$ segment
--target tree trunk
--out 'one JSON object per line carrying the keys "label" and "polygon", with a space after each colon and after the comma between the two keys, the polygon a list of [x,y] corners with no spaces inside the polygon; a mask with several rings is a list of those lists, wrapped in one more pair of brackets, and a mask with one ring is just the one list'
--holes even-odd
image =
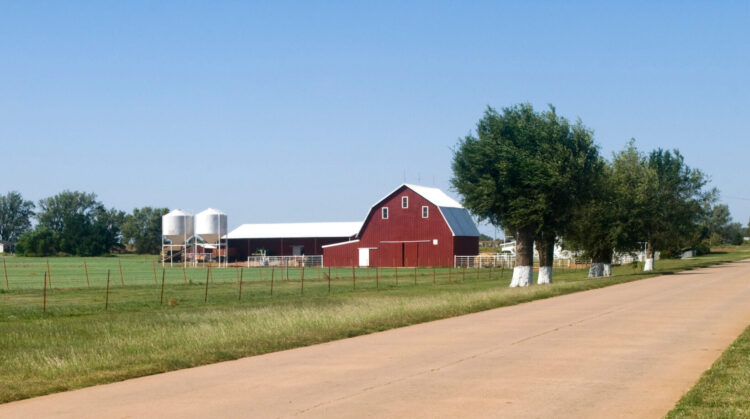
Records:
{"label": "tree trunk", "polygon": [[552,270],[554,254],[554,235],[549,238],[549,234],[541,233],[537,239],[536,242],[537,251],[539,256],[540,266],[537,284],[547,284],[552,283]]}
{"label": "tree trunk", "polygon": [[589,277],[607,277],[611,276],[611,270],[612,254],[613,252],[610,248],[596,255],[592,258],[592,262],[590,268]]}
{"label": "tree trunk", "polygon": [[644,271],[653,271],[654,269],[654,249],[652,244],[649,240],[649,242],[647,242],[645,259]]}
{"label": "tree trunk", "polygon": [[513,273],[513,277],[511,282],[510,287],[527,286],[531,285],[532,281],[533,262],[534,227],[527,227],[516,231],[516,246],[515,265]]}

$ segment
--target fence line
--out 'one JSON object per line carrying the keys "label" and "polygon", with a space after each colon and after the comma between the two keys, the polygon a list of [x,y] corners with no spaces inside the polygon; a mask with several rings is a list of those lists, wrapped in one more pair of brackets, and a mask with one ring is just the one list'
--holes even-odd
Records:
{"label": "fence line", "polygon": [[[513,268],[515,265],[515,255],[507,254],[482,255],[470,256],[454,256],[454,267],[468,267],[487,268],[491,267],[504,268]],[[553,268],[569,268],[577,262],[573,259],[569,258],[553,258]],[[539,260],[534,258],[534,265],[539,266]]]}
{"label": "fence line", "polygon": [[256,267],[272,266],[277,267],[319,267],[323,266],[323,255],[308,255],[304,256],[249,256],[247,259],[247,268]]}

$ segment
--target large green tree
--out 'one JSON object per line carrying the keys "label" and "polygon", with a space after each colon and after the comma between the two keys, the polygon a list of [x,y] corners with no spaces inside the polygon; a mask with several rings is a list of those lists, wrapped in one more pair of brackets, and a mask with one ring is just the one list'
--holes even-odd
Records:
{"label": "large green tree", "polygon": [[122,238],[124,243],[134,246],[137,253],[144,254],[158,254],[161,250],[161,227],[162,217],[169,212],[168,208],[154,208],[148,207],[138,208],[134,209],[132,213],[126,216],[122,225]]}
{"label": "large green tree", "polygon": [[481,219],[513,231],[516,239],[516,265],[511,286],[526,286],[530,284],[533,264],[533,246],[535,238],[540,238],[541,255],[546,256],[543,266],[550,266],[555,237],[561,231],[573,208],[587,190],[587,183],[598,161],[598,152],[593,143],[591,132],[579,122],[571,124],[564,118],[557,115],[554,108],[538,113],[528,103],[502,109],[501,113],[489,107],[477,125],[476,135],[471,134],[460,140],[454,152],[452,185],[463,197],[464,205]]}
{"label": "large green tree", "polygon": [[23,233],[31,228],[31,219],[34,214],[33,210],[35,206],[33,202],[24,200],[19,192],[12,191],[4,195],[0,195],[0,239],[14,244]]}
{"label": "large green tree", "polygon": [[613,253],[618,244],[621,227],[621,219],[622,214],[618,205],[621,200],[617,193],[614,182],[614,170],[612,165],[602,159],[601,168],[591,185],[591,195],[574,210],[572,218],[567,227],[564,238],[566,248],[582,252],[581,256],[591,260],[589,277],[609,276]]}
{"label": "large green tree", "polygon": [[647,168],[644,155],[640,153],[632,140],[623,150],[614,154],[611,163],[602,160],[601,169],[592,185],[592,192],[587,200],[575,210],[575,215],[565,235],[566,247],[583,252],[583,256],[592,260],[589,277],[609,276],[614,252],[632,252],[640,249],[643,236],[641,218],[648,216],[646,201],[648,184],[654,180],[653,175]]}
{"label": "large green tree", "polygon": [[[21,246],[26,254],[33,254],[38,249],[53,249],[52,252],[62,252],[75,255],[88,256],[105,254],[120,245],[120,227],[123,221],[124,213],[115,209],[106,209],[102,203],[96,200],[96,194],[73,191],[64,191],[56,195],[39,201],[39,210],[37,217],[39,231],[26,237]],[[34,241],[42,239],[46,242],[52,241],[52,246],[40,245]]]}
{"label": "large green tree", "polygon": [[664,150],[659,148],[651,152],[643,161],[648,175],[644,188],[643,205],[644,216],[638,219],[642,227],[643,238],[646,243],[646,262],[644,270],[654,270],[654,255],[656,250],[673,251],[692,245],[708,202],[715,198],[715,191],[703,189],[709,181],[703,172],[689,167],[678,150]]}

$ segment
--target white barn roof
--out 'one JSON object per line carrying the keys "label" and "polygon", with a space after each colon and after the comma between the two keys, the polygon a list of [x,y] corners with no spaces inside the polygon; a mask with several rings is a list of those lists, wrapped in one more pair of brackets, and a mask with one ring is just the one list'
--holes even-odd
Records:
{"label": "white barn roof", "polygon": [[362,222],[319,222],[317,223],[288,223],[266,224],[243,224],[227,234],[227,239],[295,238],[330,237],[351,237],[357,234],[362,226]]}
{"label": "white barn roof", "polygon": [[463,208],[462,205],[439,189],[437,188],[408,184],[401,185],[406,186],[436,206],[440,207]]}

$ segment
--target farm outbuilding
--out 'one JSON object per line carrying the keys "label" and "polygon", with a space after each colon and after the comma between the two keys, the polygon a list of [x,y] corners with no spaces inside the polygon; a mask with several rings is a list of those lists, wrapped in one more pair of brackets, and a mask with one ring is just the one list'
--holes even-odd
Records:
{"label": "farm outbuilding", "polygon": [[288,256],[319,255],[323,254],[322,246],[333,243],[350,240],[357,234],[362,224],[361,222],[322,222],[318,223],[290,223],[268,224],[244,224],[232,231],[227,235],[230,260],[245,260],[249,256],[263,253],[268,256]]}
{"label": "farm outbuilding", "polygon": [[409,266],[452,266],[456,255],[477,255],[479,246],[479,232],[468,211],[439,189],[415,185],[403,184],[372,206],[355,237],[349,240],[322,246],[324,265],[329,266]]}

